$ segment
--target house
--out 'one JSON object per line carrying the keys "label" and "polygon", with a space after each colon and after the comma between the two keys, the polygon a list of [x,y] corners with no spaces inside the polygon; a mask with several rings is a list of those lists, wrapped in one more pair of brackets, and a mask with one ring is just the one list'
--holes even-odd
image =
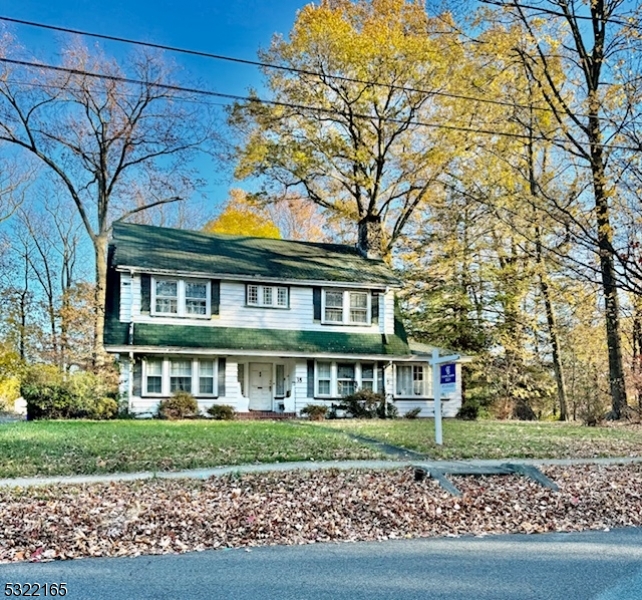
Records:
{"label": "house", "polygon": [[[395,310],[395,292],[402,284],[383,262],[352,246],[222,235],[115,222],[109,250],[105,335],[105,350],[118,356],[121,374],[121,392],[133,413],[154,412],[159,401],[182,389],[194,394],[202,411],[214,404],[231,405],[237,411],[300,412],[307,404],[330,404],[360,388],[384,392],[402,414],[419,407],[421,416],[433,415],[433,362],[439,350],[410,342]],[[460,375],[456,387],[443,401],[443,416],[455,416],[461,404]]]}

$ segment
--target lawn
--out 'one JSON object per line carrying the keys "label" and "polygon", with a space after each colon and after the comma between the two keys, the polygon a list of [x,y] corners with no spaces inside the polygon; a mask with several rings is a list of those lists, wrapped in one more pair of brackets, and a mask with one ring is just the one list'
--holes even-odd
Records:
{"label": "lawn", "polygon": [[399,420],[390,421],[362,421],[342,420],[321,422],[183,421],[43,421],[0,424],[0,478],[144,471],[162,471],[244,464],[310,460],[375,459],[387,458],[375,449],[345,434],[356,434],[421,452],[432,458],[455,459],[482,458],[516,458],[617,457],[642,455],[642,426],[618,425],[590,428],[574,424],[443,420],[444,445],[439,448],[434,445],[434,425],[432,420]]}
{"label": "lawn", "polygon": [[341,420],[320,422],[320,427],[361,435],[420,452],[437,459],[458,459],[481,458],[495,459],[510,458],[581,458],[642,456],[642,427],[638,425],[607,425],[599,427],[587,427],[573,423],[544,422],[488,421],[471,422],[449,419],[443,421],[443,447],[437,447],[434,442],[434,423],[432,419],[400,420],[392,421],[371,421]]}
{"label": "lawn", "polygon": [[98,422],[88,421],[42,421],[0,424],[0,478],[35,476],[173,470],[251,463],[316,460],[382,458],[376,451],[347,437],[341,433],[284,422],[164,421],[136,421],[119,420]]}

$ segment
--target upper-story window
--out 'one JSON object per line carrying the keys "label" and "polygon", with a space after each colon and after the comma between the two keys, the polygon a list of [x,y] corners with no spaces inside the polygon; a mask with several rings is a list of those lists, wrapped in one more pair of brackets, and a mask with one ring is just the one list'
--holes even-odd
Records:
{"label": "upper-story window", "polygon": [[201,280],[187,280],[163,278],[153,278],[152,283],[152,306],[153,314],[160,316],[164,315],[173,316],[199,318],[206,318],[210,313],[210,282]]}
{"label": "upper-story window", "polygon": [[345,324],[370,325],[370,309],[371,301],[369,292],[360,291],[338,290],[325,289],[323,296],[323,323],[334,324]]}
{"label": "upper-story window", "polygon": [[287,287],[252,284],[247,284],[246,289],[246,302],[248,306],[266,307],[273,308],[289,308],[289,290]]}

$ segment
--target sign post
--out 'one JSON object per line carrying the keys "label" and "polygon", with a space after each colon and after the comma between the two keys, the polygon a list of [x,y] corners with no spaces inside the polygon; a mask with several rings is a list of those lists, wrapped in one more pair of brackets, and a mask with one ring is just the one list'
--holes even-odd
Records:
{"label": "sign post", "polygon": [[454,364],[461,356],[455,355],[440,358],[438,349],[434,347],[432,357],[433,381],[434,411],[435,427],[435,442],[438,446],[443,444],[442,427],[442,408],[441,404],[442,394],[450,394],[456,392],[456,365]]}

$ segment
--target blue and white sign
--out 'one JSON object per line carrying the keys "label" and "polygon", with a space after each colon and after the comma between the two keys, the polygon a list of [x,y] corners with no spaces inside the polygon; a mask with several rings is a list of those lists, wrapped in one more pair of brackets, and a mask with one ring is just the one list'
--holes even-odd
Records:
{"label": "blue and white sign", "polygon": [[448,364],[444,364],[440,365],[440,378],[441,394],[444,395],[454,394],[456,391],[456,365],[452,363]]}

